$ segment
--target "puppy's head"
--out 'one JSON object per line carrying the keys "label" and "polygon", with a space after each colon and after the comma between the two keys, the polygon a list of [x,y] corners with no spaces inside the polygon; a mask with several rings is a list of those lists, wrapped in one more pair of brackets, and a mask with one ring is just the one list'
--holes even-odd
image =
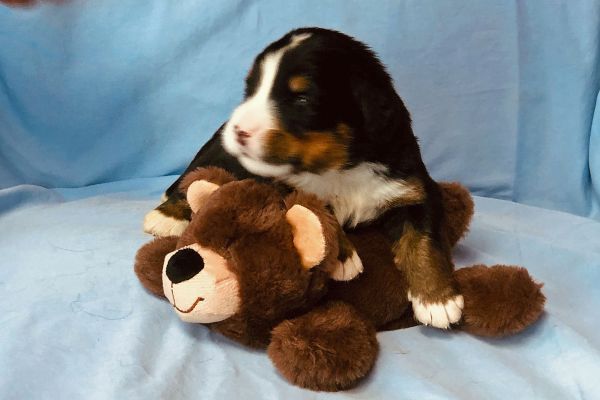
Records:
{"label": "puppy's head", "polygon": [[390,77],[374,54],[363,44],[339,32],[316,28],[302,28],[291,32],[269,46],[258,55],[246,79],[245,99],[234,111],[221,134],[225,149],[239,160],[249,171],[262,176],[280,177],[299,172],[321,173],[325,171],[348,168],[362,161],[369,161],[390,138],[410,129],[410,119],[407,111],[394,90]]}

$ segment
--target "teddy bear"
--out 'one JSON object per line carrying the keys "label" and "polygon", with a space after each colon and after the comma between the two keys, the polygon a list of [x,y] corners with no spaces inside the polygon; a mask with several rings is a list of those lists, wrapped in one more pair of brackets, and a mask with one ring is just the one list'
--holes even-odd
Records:
{"label": "teddy bear", "polygon": [[[354,387],[371,371],[378,354],[377,331],[404,328],[416,325],[408,295],[406,279],[395,266],[388,239],[374,226],[360,227],[346,234],[357,250],[363,266],[361,271],[344,271],[338,259],[341,227],[322,202],[313,195],[296,191],[287,192],[272,185],[248,179],[240,181],[224,170],[210,167],[199,169],[189,174],[180,186],[193,212],[191,222],[180,237],[155,238],[137,251],[134,269],[143,286],[155,295],[166,298],[183,321],[204,324],[235,341],[257,348],[266,348],[268,355],[281,375],[294,384],[304,388],[321,391],[337,391]],[[498,337],[518,333],[536,321],[543,311],[545,299],[540,284],[535,282],[524,268],[499,265],[490,267],[476,265],[455,270],[454,274],[464,298],[462,320],[452,328],[478,335]],[[445,214],[443,232],[448,244],[453,246],[467,232],[474,205],[468,191],[457,183],[441,183]]]}

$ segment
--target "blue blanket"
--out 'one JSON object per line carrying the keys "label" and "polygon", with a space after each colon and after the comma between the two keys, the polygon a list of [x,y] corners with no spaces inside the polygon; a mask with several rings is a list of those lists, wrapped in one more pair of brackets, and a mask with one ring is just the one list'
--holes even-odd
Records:
{"label": "blue blanket", "polygon": [[[4,298],[0,305],[0,397],[10,399],[64,398],[69,399],[177,399],[181,398],[222,399],[260,398],[277,399],[336,398],[340,395],[315,394],[293,387],[278,375],[264,352],[250,350],[223,338],[204,327],[182,323],[167,303],[150,295],[141,287],[131,268],[136,249],[150,238],[141,232],[140,222],[170,178],[152,178],[106,184],[80,189],[55,190],[26,185],[2,191],[0,204],[26,198],[28,203],[0,216],[2,267],[0,271],[0,289]],[[374,372],[361,386],[348,392],[354,397],[368,399],[415,398],[542,399],[596,398],[600,392],[600,322],[597,315],[600,302],[600,222],[501,200],[476,197],[477,210],[469,236],[456,248],[455,257],[459,266],[481,263],[509,263],[526,265],[535,278],[545,283],[544,291],[548,298],[546,314],[536,326],[510,339],[492,340],[420,327],[377,334],[382,348]]]}
{"label": "blue blanket", "polygon": [[462,180],[477,196],[472,232],[455,250],[457,265],[506,263],[523,265],[544,284],[548,310],[538,325],[511,339],[489,340],[420,327],[378,334],[382,351],[373,373],[361,386],[346,393],[353,398],[567,399],[600,397],[600,289],[600,101],[600,0],[504,2],[331,0],[275,1],[124,0],[78,1],[23,8],[0,7],[0,296],[0,398],[13,399],[138,399],[340,398],[344,395],[306,392],[288,384],[275,371],[265,353],[238,346],[201,326],[183,324],[165,303],[144,292],[132,271],[134,253],[149,237],[141,232],[142,215],[154,206],[163,191],[240,100],[244,76],[254,56],[265,45],[295,26],[314,25],[339,29],[369,43],[386,63],[410,109],[428,167],[436,179]]}

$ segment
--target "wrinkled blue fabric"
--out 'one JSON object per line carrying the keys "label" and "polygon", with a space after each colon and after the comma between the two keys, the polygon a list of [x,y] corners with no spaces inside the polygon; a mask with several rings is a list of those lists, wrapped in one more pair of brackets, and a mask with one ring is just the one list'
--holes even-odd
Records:
{"label": "wrinkled blue fabric", "polygon": [[[0,215],[0,253],[2,257],[0,275],[0,398],[7,399],[268,399],[344,398],[338,394],[317,394],[296,388],[279,376],[264,352],[241,347],[202,326],[182,323],[167,303],[152,296],[141,287],[131,268],[136,249],[151,238],[141,232],[140,221],[171,177],[103,184],[82,189],[57,190],[25,186],[0,191],[0,204],[18,197],[35,200]],[[362,399],[556,399],[597,398],[600,393],[600,323],[597,310],[600,303],[600,221],[500,200],[476,197],[476,213],[469,236],[455,250],[456,265],[507,263],[525,265],[535,278],[545,283],[544,292],[548,298],[546,313],[536,326],[512,338],[492,340],[420,327],[377,334],[382,347],[376,366],[367,380],[346,394]]]}
{"label": "wrinkled blue fabric", "polygon": [[158,0],[109,0],[100,2],[78,1],[29,9],[11,9],[0,6],[0,188],[26,183],[50,187],[73,187],[125,179],[158,176],[181,172],[199,147],[229,115],[242,96],[243,79],[253,59],[264,46],[294,27],[314,25],[342,30],[370,44],[389,68],[398,90],[410,108],[428,167],[436,178],[462,180],[478,195],[501,198],[599,218],[599,134],[595,105],[600,87],[600,0],[504,2],[490,1],[382,1],[374,3],[357,0],[247,1],[180,0],[175,3]]}
{"label": "wrinkled blue fabric", "polygon": [[[23,9],[0,7],[0,298],[0,399],[240,399],[244,398],[299,399],[359,398],[364,399],[571,399],[600,397],[600,290],[600,49],[600,0],[511,2],[310,0],[298,1],[118,0],[78,1]],[[264,46],[292,28],[309,24],[342,30],[368,43],[379,53],[411,111],[427,164],[435,178],[462,181],[476,194],[476,212],[470,234],[455,250],[457,265],[504,263],[524,265],[544,285],[548,309],[539,324],[512,339],[490,340],[419,327],[377,334],[382,348],[375,370],[359,387],[344,394],[311,393],[292,386],[277,374],[265,353],[239,346],[200,326],[182,323],[166,304],[144,292],[132,271],[134,251],[151,238],[140,231],[143,216],[241,98],[245,75],[254,57]]]}

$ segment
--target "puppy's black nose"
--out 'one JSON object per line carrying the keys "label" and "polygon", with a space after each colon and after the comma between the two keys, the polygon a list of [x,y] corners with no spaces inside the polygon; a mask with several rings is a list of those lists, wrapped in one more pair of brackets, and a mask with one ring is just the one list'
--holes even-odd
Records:
{"label": "puppy's black nose", "polygon": [[185,248],[176,252],[169,260],[166,267],[166,275],[172,283],[179,283],[190,279],[200,272],[204,267],[204,262],[202,257],[195,251],[189,248]]}

